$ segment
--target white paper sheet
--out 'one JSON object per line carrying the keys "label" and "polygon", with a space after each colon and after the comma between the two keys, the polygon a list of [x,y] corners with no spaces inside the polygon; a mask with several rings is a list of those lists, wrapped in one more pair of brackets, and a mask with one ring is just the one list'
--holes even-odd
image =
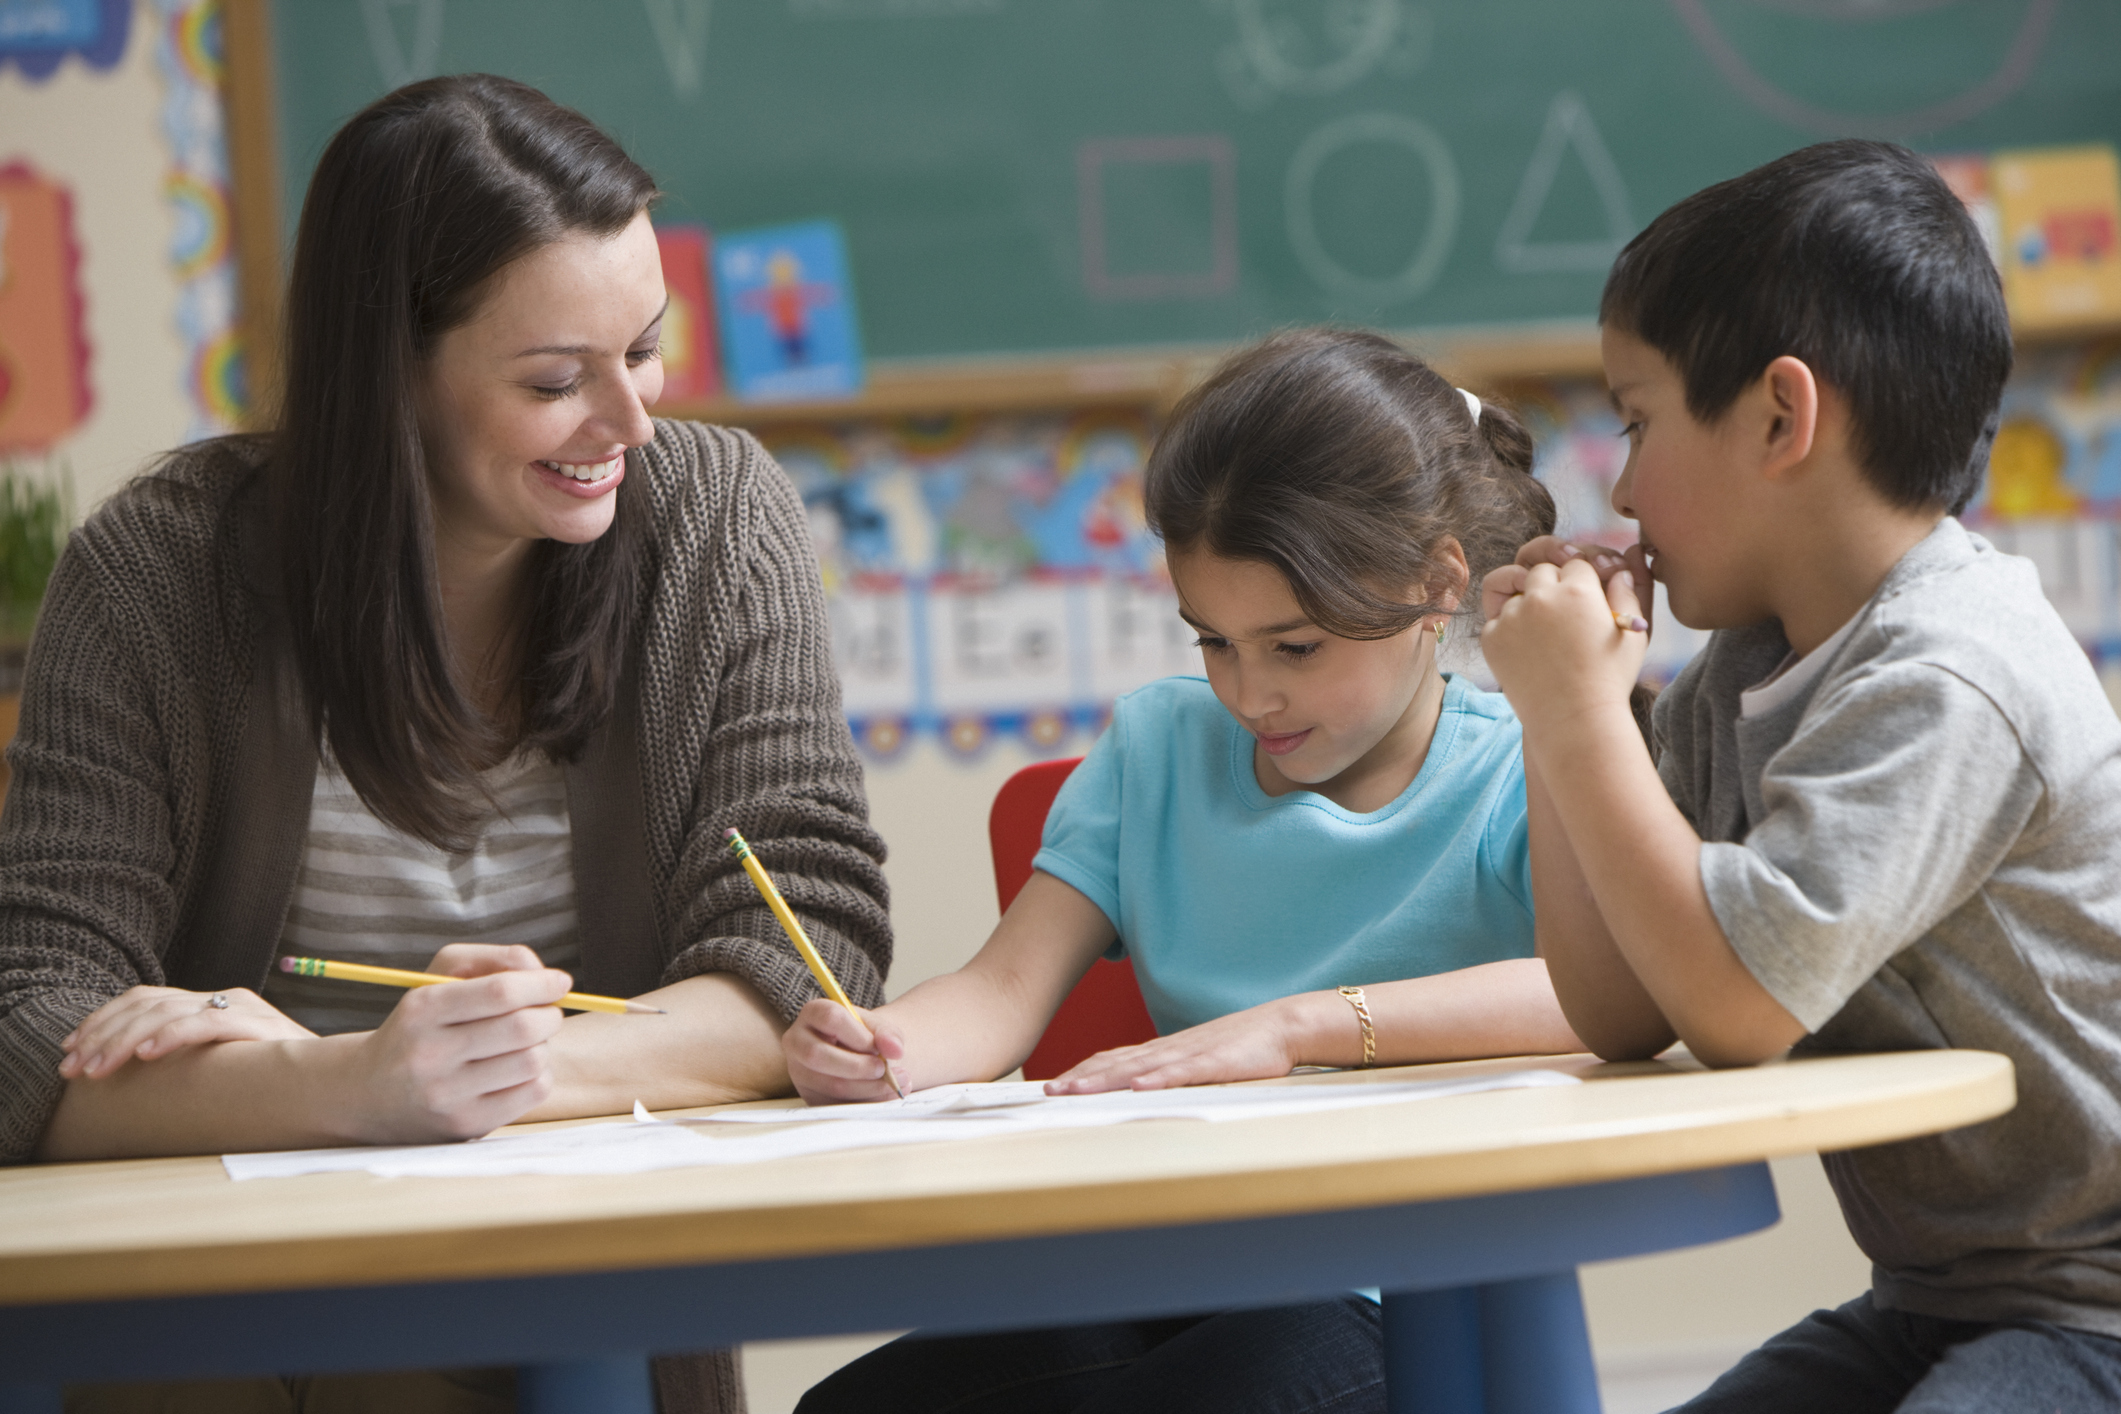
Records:
{"label": "white paper sheet", "polygon": [[482,1177],[518,1174],[596,1175],[747,1163],[849,1149],[935,1142],[1160,1119],[1225,1121],[1373,1106],[1493,1090],[1577,1084],[1577,1078],[1544,1069],[1435,1081],[1194,1088],[1048,1098],[1038,1082],[935,1087],[903,1101],[806,1109],[748,1110],[674,1122],[658,1121],[637,1103],[634,1120],[431,1146],[331,1149],[223,1156],[224,1167],[233,1181],[354,1170],[387,1177]]}

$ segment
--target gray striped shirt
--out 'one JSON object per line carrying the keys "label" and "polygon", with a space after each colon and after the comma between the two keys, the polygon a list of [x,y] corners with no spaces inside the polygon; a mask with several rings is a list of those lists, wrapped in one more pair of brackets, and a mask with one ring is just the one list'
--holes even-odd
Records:
{"label": "gray striped shirt", "polygon": [[[371,814],[326,754],[315,780],[306,845],[278,953],[423,971],[437,950],[452,942],[522,944],[533,948],[548,966],[573,971],[579,954],[569,812],[563,771],[539,752],[519,755],[485,773],[482,780],[496,807],[470,853],[453,855],[389,826]],[[286,1015],[319,1034],[374,1029],[403,995],[390,987],[285,974],[276,969],[269,976],[262,995]]]}

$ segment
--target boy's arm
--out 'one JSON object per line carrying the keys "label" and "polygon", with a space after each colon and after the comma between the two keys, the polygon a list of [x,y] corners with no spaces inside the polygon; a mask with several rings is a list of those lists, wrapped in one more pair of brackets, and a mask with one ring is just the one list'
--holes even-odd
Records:
{"label": "boy's arm", "polygon": [[[1700,870],[1701,840],[1667,795],[1627,703],[1643,657],[1643,637],[1614,628],[1612,615],[1636,613],[1631,575],[1618,574],[1603,588],[1593,567],[1579,561],[1565,566],[1510,567],[1490,577],[1498,610],[1482,638],[1487,657],[1524,723],[1528,784],[1535,775],[1591,898],[1604,929],[1588,927],[1568,873],[1551,849],[1535,854],[1535,891],[1543,874],[1561,909],[1540,931],[1556,990],[1573,1025],[1604,1056],[1655,1054],[1661,1033],[1642,1009],[1644,996],[1696,1056],[1708,1064],[1745,1064],[1775,1055],[1802,1037],[1807,1029],[1763,988],[1732,949],[1709,905]],[[1632,977],[1619,977],[1614,953]],[[1538,851],[1540,819],[1532,821]]]}
{"label": "boy's arm", "polygon": [[[1565,717],[1537,735],[1527,728],[1527,752],[1549,787],[1551,803],[1602,919],[1611,928],[1605,939],[1586,938],[1587,929],[1576,930],[1577,951],[1567,962],[1548,955],[1558,995],[1578,1032],[1591,1025],[1601,1034],[1589,1038],[1602,1056],[1655,1054],[1675,1032],[1697,1058],[1710,1065],[1750,1064],[1780,1054],[1807,1031],[1754,977],[1727,941],[1701,880],[1701,840],[1665,791],[1623,699]],[[1640,1004],[1646,997],[1669,1028],[1651,1025]],[[1601,1045],[1608,1031],[1626,1043],[1616,1053]],[[1612,954],[1625,961],[1629,976],[1616,976]]]}
{"label": "boy's arm", "polygon": [[1526,778],[1532,885],[1539,955],[1545,960],[1557,999],[1571,1025],[1590,1050],[1611,1061],[1651,1056],[1671,1045],[1677,1034],[1618,949],[1533,760],[1526,759]]}

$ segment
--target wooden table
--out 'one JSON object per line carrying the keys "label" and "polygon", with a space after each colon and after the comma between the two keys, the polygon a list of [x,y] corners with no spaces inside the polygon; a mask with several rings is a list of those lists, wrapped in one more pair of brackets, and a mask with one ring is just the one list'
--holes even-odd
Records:
{"label": "wooden table", "polygon": [[61,1381],[519,1363],[525,1410],[649,1411],[645,1354],[773,1339],[906,1327],[979,1329],[1291,1302],[1381,1286],[1393,1410],[1596,1410],[1597,1397],[1574,1272],[1578,1264],[1719,1240],[1770,1225],[1778,1216],[1765,1158],[1898,1140],[1993,1118],[2015,1101],[2010,1062],[1991,1053],[1936,1051],[1814,1060],[1719,1073],[1660,1063],[1605,1067],[1584,1056],[1369,1072],[1377,1080],[1543,1065],[1580,1074],[1590,1083],[1214,1125],[1165,1121],[610,1178],[386,1179],[346,1173],[232,1184],[212,1157],[0,1169],[0,1380],[0,1411],[57,1411]]}

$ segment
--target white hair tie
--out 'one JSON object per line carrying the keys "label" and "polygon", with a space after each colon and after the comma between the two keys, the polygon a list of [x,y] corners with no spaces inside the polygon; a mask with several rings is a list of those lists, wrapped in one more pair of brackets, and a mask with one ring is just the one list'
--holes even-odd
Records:
{"label": "white hair tie", "polygon": [[1464,399],[1469,413],[1474,423],[1478,425],[1482,415],[1482,402],[1477,396],[1469,391],[1461,388],[1457,390]]}

